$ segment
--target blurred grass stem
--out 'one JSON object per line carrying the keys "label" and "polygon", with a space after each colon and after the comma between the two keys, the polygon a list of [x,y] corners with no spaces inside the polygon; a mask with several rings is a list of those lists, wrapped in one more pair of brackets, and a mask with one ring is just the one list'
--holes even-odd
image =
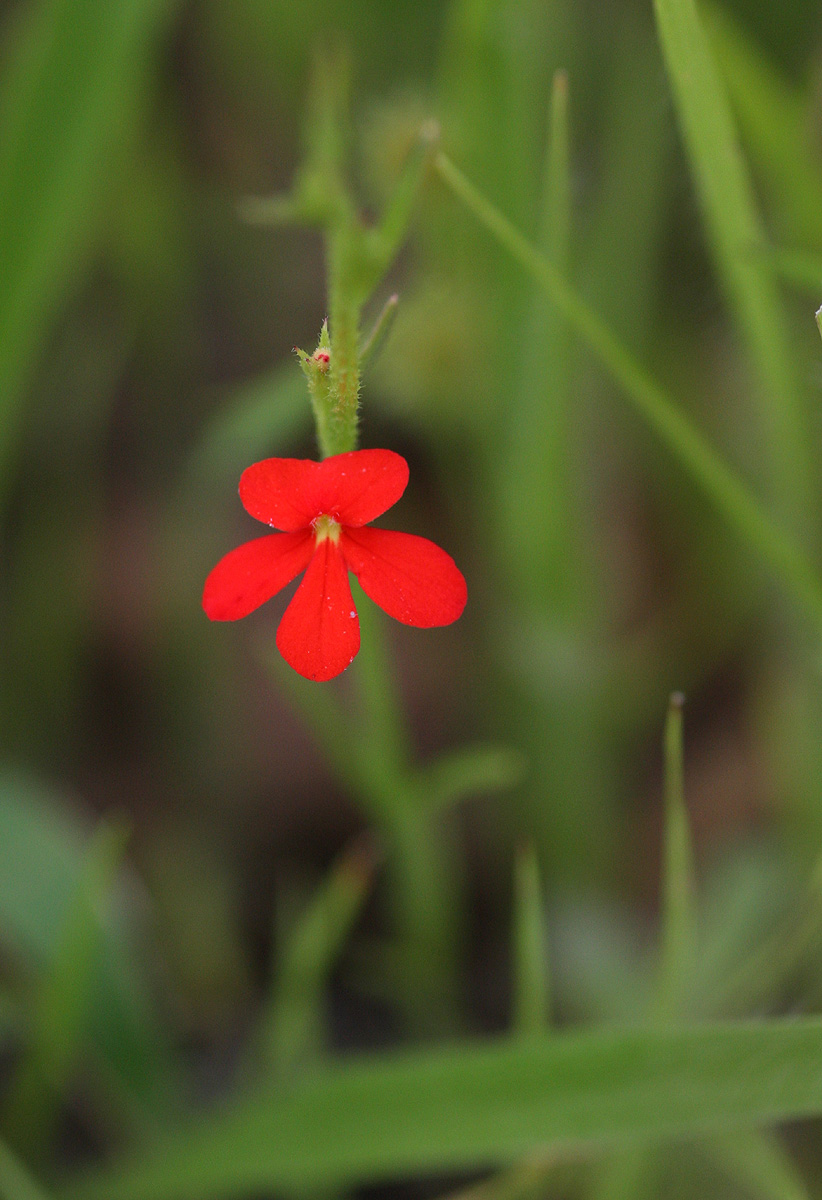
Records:
{"label": "blurred grass stem", "polygon": [[514,984],[512,1027],[514,1033],[521,1036],[545,1035],[550,1026],[550,1009],[548,947],[543,894],[536,849],[531,843],[519,848],[515,859],[513,940]]}
{"label": "blurred grass stem", "polygon": [[683,716],[684,696],[676,691],[670,698],[664,736],[664,840],[660,923],[661,939],[656,1014],[659,1019],[668,1020],[682,1015],[683,1003],[693,968],[695,953],[695,925],[692,845],[684,792],[683,751]]}
{"label": "blurred grass stem", "polygon": [[0,1196],[5,1200],[49,1200],[49,1194],[35,1180],[26,1167],[3,1141],[0,1141]]}

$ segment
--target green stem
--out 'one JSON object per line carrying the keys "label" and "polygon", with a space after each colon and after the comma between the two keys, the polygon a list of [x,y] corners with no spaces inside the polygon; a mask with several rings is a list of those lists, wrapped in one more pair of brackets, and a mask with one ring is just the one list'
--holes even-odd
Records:
{"label": "green stem", "polygon": [[381,807],[383,823],[381,830],[390,850],[386,869],[393,875],[394,918],[403,952],[403,1006],[409,1025],[419,1034],[431,1034],[452,1026],[458,1008],[455,963],[461,918],[457,884],[438,815],[428,804],[421,775],[412,772],[409,740],[386,642],[384,618],[355,584],[354,595],[362,626],[362,645],[355,664],[361,710],[360,735],[362,752],[371,765],[370,775],[378,780],[384,801]]}
{"label": "green stem", "polygon": [[391,876],[391,898],[394,924],[402,951],[402,975],[399,1001],[409,1028],[417,1036],[428,1038],[454,1032],[460,1007],[456,963],[458,958],[459,904],[451,854],[438,821],[424,808],[421,798],[409,783],[397,780],[394,789],[396,803],[385,832],[390,848],[386,866]]}
{"label": "green stem", "polygon": [[368,628],[368,615],[364,622],[367,631],[357,661],[361,713],[350,719],[332,691],[300,678],[279,659],[265,658],[275,669],[289,697],[302,714],[337,776],[348,786],[368,820],[373,824],[386,848],[386,869],[392,880],[389,895],[392,922],[400,948],[402,977],[399,999],[407,1024],[418,1034],[441,1033],[453,1026],[458,1005],[455,963],[460,921],[458,888],[449,851],[442,834],[438,811],[426,806],[424,786],[407,769],[407,737],[384,650],[379,646],[379,628]]}
{"label": "green stem", "polygon": [[563,278],[562,274],[520,234],[501,212],[483,196],[443,153],[439,153],[434,161],[438,173],[451,190],[542,287],[570,323],[586,341],[635,408],[728,521],[770,567],[818,626],[822,628],[822,581],[806,554],[768,513],[702,435]]}
{"label": "green stem", "polygon": [[324,436],[320,435],[320,447],[323,457],[350,451],[356,448],[358,436],[358,411],[360,380],[359,357],[359,319],[361,300],[353,281],[353,246],[356,236],[355,216],[347,207],[342,219],[328,234],[329,315],[331,343],[330,368],[330,413]]}

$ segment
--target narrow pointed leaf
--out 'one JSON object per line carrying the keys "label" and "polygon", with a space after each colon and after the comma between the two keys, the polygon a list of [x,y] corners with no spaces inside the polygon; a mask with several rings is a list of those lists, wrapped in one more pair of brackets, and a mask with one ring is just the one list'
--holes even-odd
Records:
{"label": "narrow pointed leaf", "polygon": [[63,1200],[194,1200],[207,1194],[226,1199],[293,1187],[358,1184],[424,1172],[485,1168],[555,1146],[619,1146],[634,1138],[664,1139],[748,1128],[822,1114],[822,1020],[816,1018],[650,1030],[604,1030],[523,1041],[502,1041],[350,1060],[313,1072],[285,1092],[261,1093],[163,1140],[131,1161],[79,1181],[62,1193]]}

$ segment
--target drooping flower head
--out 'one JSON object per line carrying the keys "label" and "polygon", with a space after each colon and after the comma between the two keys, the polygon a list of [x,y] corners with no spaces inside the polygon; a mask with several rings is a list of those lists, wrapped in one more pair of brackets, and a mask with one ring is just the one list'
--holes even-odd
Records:
{"label": "drooping flower head", "polygon": [[404,624],[425,628],[450,624],[462,614],[468,596],[464,577],[448,554],[426,538],[367,526],[401,498],[409,479],[408,463],[399,455],[388,450],[359,450],[330,457],[322,461],[273,458],[251,465],[241,476],[239,492],[243,505],[252,516],[280,531],[243,544],[224,557],[210,573],[204,587],[203,608],[211,620],[236,620],[254,611],[305,570],[305,575],[280,622],[276,641],[283,658],[300,674],[312,680],[329,680],[345,670],[358,652],[360,641],[359,623],[348,580],[348,571],[354,572],[366,594],[386,612]]}

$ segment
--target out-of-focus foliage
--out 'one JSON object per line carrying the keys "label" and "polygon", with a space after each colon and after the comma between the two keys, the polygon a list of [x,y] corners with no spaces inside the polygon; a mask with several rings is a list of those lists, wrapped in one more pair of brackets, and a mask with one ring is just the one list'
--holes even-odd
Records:
{"label": "out-of-focus foliage", "polygon": [[[822,910],[822,646],[818,619],[795,596],[818,587],[822,349],[813,314],[822,301],[822,16],[812,0],[736,0],[695,7],[690,0],[307,0],[12,0],[0,6],[0,1159],[0,1194],[15,1200],[55,1193],[139,1200],[306,1190],[439,1171],[509,1167],[476,1186],[496,1195],[804,1197],[822,1187],[820,1154],[801,1133],[790,1148],[755,1126],[819,1113]],[[248,221],[248,198],[287,195],[311,139],[312,87],[349,63],[350,128],[343,128],[350,185],[367,226],[389,208],[422,128],[479,193],[546,260],[740,485],[731,496],[643,411],[584,330],[449,186],[432,150],[404,245],[367,305],[364,334],[396,292],[396,318],[363,376],[361,445],[396,448],[412,465],[399,523],[448,547],[469,580],[469,608],[445,630],[388,629],[360,595],[364,650],[338,687],[305,683],[275,660],[274,635],[284,596],[239,625],[210,625],[199,607],[204,576],[222,554],[256,532],[235,496],[241,469],[266,455],[315,456],[311,409],[293,346],[314,347],[328,306],[322,236],[310,225]],[[408,1057],[337,1066],[336,1052],[399,1045]],[[85,1171],[121,1151],[140,1167]],[[454,1035],[477,1038],[454,1050],[430,1046]]]}

